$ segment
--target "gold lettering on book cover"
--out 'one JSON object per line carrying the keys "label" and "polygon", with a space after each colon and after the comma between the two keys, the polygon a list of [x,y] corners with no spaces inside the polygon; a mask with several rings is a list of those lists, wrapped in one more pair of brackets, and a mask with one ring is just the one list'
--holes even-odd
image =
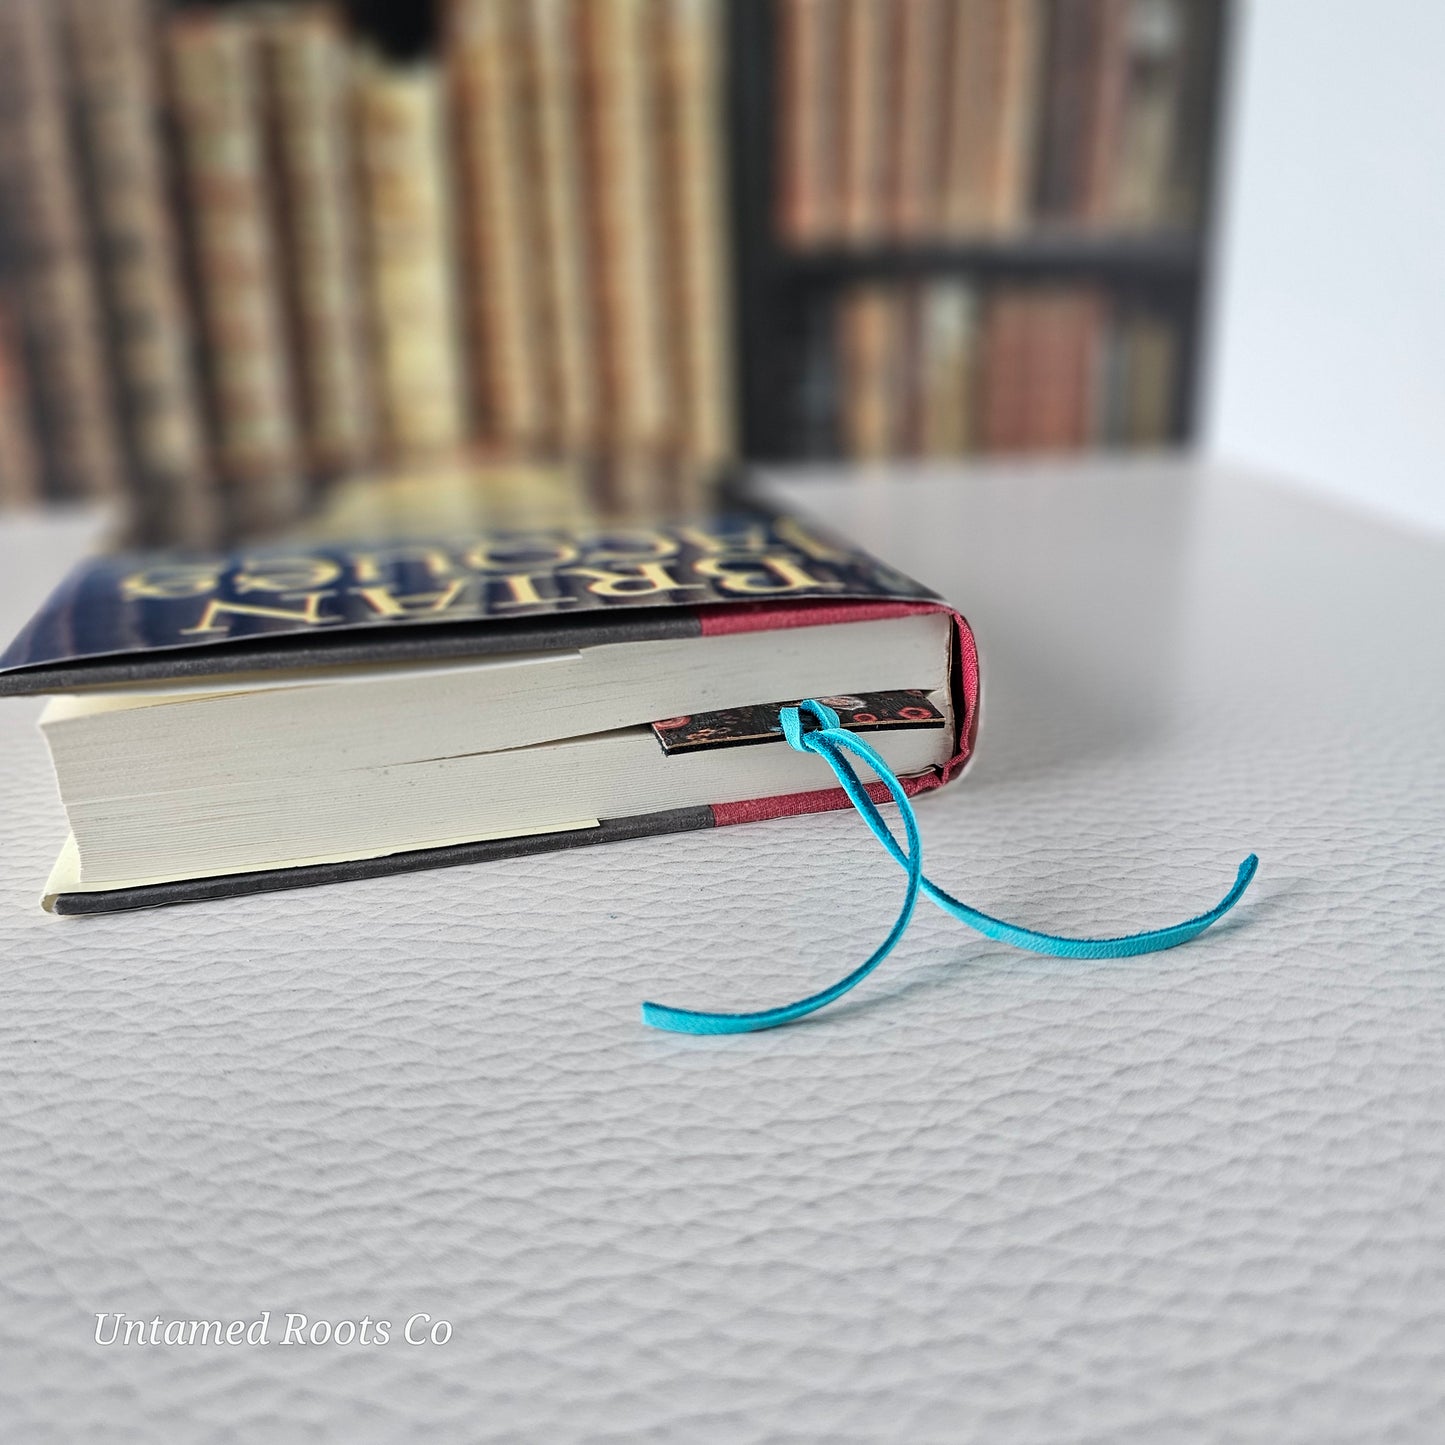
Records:
{"label": "gold lettering on book cover", "polygon": [[769,554],[749,559],[707,558],[699,559],[694,565],[698,574],[715,579],[722,590],[743,595],[774,595],[805,591],[838,589],[841,583],[814,576],[805,571],[794,559],[782,555]]}
{"label": "gold lettering on book cover", "polygon": [[664,564],[655,562],[637,563],[635,572],[631,573],[592,567],[578,567],[570,569],[565,575],[572,577],[590,578],[586,590],[593,595],[605,597],[631,597],[691,590],[703,590],[705,584],[696,582],[689,583],[678,580]]}
{"label": "gold lettering on book cover", "polygon": [[444,612],[454,604],[470,584],[464,579],[457,578],[440,591],[397,597],[391,587],[381,586],[350,589],[352,594],[361,597],[379,616],[387,618],[420,615],[434,615]]}
{"label": "gold lettering on book cover", "polygon": [[221,616],[244,616],[270,619],[310,626],[315,626],[343,620],[339,617],[322,615],[321,606],[332,594],[324,592],[306,593],[298,599],[301,605],[299,610],[211,599],[206,604],[200,623],[193,627],[181,629],[181,634],[186,636],[229,632],[229,627],[220,623]]}

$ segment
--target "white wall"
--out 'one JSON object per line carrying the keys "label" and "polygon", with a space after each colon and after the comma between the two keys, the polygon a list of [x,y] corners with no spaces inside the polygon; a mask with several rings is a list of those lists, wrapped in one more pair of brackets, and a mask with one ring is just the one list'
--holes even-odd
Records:
{"label": "white wall", "polygon": [[1237,0],[1211,321],[1204,373],[1203,440],[1209,453],[1288,477],[1408,521],[1445,531],[1445,0]]}

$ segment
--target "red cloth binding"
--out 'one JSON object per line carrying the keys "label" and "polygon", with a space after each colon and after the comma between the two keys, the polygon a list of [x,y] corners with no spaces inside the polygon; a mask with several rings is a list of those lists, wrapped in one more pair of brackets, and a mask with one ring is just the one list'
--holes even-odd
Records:
{"label": "red cloth binding", "polygon": [[[709,636],[876,620],[933,612],[945,612],[954,619],[956,651],[952,667],[955,709],[960,719],[957,750],[939,771],[900,780],[909,798],[939,787],[955,778],[971,757],[978,731],[979,666],[975,639],[964,617],[945,603],[925,601],[841,601],[794,604],[771,603],[698,609],[703,636]],[[711,806],[716,827],[840,809],[852,806],[841,787]],[[888,801],[887,789],[882,783],[869,784],[868,795],[879,804]]]}

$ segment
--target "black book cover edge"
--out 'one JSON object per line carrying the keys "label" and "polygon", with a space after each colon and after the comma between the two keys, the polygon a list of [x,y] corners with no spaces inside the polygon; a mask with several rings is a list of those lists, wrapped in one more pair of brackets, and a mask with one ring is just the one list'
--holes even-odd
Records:
{"label": "black book cover edge", "polygon": [[401,873],[521,857],[617,841],[715,827],[716,819],[710,806],[678,809],[604,821],[599,826],[400,852],[369,859],[257,871],[96,892],[61,893],[53,899],[54,913],[79,916],[226,898],[395,875]]}
{"label": "black book cover edge", "polygon": [[570,649],[607,644],[695,637],[702,632],[697,612],[672,606],[569,618],[544,617],[506,622],[486,621],[398,626],[322,636],[304,634],[107,657],[0,672],[0,697],[48,694],[93,686],[141,684],[229,674],[259,674],[378,663],[420,663],[452,661],[472,656]]}

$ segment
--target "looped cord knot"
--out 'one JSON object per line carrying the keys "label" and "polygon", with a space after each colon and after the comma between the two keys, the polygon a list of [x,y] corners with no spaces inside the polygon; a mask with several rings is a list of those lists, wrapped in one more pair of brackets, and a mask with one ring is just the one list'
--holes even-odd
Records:
{"label": "looped cord knot", "polygon": [[[659,1029],[692,1034],[717,1034],[759,1031],[790,1023],[829,1004],[857,985],[887,957],[907,930],[920,892],[950,915],[989,938],[1035,953],[1064,957],[1096,959],[1135,956],[1174,947],[1198,935],[1229,912],[1244,894],[1257,869],[1258,858],[1252,853],[1240,865],[1233,887],[1214,907],[1184,922],[1158,929],[1110,938],[1071,938],[1039,932],[989,916],[946,893],[923,874],[921,843],[913,807],[902,784],[875,748],[841,727],[837,712],[814,698],[780,710],[782,735],[793,749],[819,756],[828,763],[845,793],[886,852],[904,869],[907,881],[902,909],[887,937],[864,963],[832,986],[788,1005],[747,1014],[682,1010],[652,1003],[642,1004],[643,1022]],[[899,843],[846,755],[850,753],[865,763],[885,787],[898,808],[907,846]]]}
{"label": "looped cord knot", "polygon": [[[780,714],[783,735],[791,747],[800,752],[817,752],[822,744],[806,741],[818,737],[821,731],[841,731],[839,715],[832,709],[818,700],[810,699],[797,705],[784,707]],[[818,725],[813,728],[805,728],[804,713]]]}

